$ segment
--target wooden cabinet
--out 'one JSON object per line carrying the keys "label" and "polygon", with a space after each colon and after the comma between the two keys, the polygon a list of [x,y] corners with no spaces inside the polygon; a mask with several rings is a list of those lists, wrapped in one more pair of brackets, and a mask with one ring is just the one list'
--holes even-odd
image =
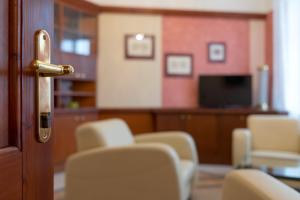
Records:
{"label": "wooden cabinet", "polygon": [[96,103],[96,71],[97,49],[97,20],[98,12],[92,9],[90,3],[83,1],[55,0],[54,16],[54,22],[55,26],[54,35],[54,62],[60,64],[69,64],[73,66],[75,71],[72,75],[65,77],[64,76],[55,78],[54,93],[55,98],[54,103],[55,108],[88,108],[95,107]]}
{"label": "wooden cabinet", "polygon": [[247,124],[246,123],[247,116],[251,114],[287,114],[273,111],[263,112],[258,110],[246,109],[235,110],[217,109],[182,109],[168,110],[158,110],[154,111],[156,122],[156,131],[181,130],[187,132],[194,138],[196,144],[200,162],[202,163],[225,164],[231,164],[232,158],[232,133],[235,128],[246,128]]}
{"label": "wooden cabinet", "polygon": [[160,114],[156,116],[156,127],[157,131],[162,131],[179,130],[184,131],[185,129],[185,117],[187,117],[183,114]]}
{"label": "wooden cabinet", "polygon": [[155,130],[154,119],[154,115],[153,117],[152,113],[147,110],[143,110],[141,109],[139,110],[100,110],[98,115],[98,119],[101,120],[114,118],[118,118],[122,119],[127,123],[133,134],[138,134],[152,132]]}
{"label": "wooden cabinet", "polygon": [[217,117],[214,115],[204,114],[206,115],[197,114],[183,113],[179,114],[157,114],[156,121],[157,131],[162,131],[179,130],[184,131],[192,135],[194,139],[196,144],[199,157],[201,162],[207,163],[212,163],[217,162],[218,147],[219,143],[218,139],[218,129],[217,131],[218,124]]}
{"label": "wooden cabinet", "polygon": [[220,162],[223,163],[231,163],[232,159],[232,133],[234,129],[239,128],[246,128],[247,126],[246,119],[247,121],[247,115],[245,114],[225,114],[219,116],[219,123],[220,141],[221,139],[220,146],[220,150],[222,154],[220,158]]}
{"label": "wooden cabinet", "polygon": [[188,132],[194,139],[197,147],[200,163],[223,164],[231,164],[232,144],[232,133],[235,128],[245,128],[248,114],[287,114],[284,112],[271,111],[265,112],[249,109],[242,109],[238,110],[232,109],[148,109],[88,109],[72,110],[56,109],[55,112],[53,132],[54,142],[54,153],[55,165],[65,161],[67,157],[76,151],[75,133],[76,127],[82,123],[90,121],[117,118],[124,119],[134,134],[146,133],[149,132],[178,130]]}
{"label": "wooden cabinet", "polygon": [[97,113],[93,112],[90,113],[86,112],[81,113],[79,112],[70,112],[68,113],[61,113],[55,114],[53,122],[54,124],[53,128],[54,150],[54,163],[57,164],[61,163],[65,161],[67,157],[76,152],[75,129],[81,124],[85,122],[97,120]]}
{"label": "wooden cabinet", "polygon": [[186,126],[185,130],[190,134],[191,134],[195,141],[197,148],[200,162],[206,163],[207,162],[215,162],[216,157],[219,152],[218,153],[219,148],[218,147],[219,143],[218,138],[218,129],[217,131],[218,123],[217,118],[215,115],[211,115],[191,114],[192,115],[187,115],[186,122]]}

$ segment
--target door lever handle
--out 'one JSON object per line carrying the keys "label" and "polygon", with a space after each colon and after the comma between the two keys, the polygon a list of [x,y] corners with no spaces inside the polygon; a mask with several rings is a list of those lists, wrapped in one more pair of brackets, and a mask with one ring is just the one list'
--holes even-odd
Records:
{"label": "door lever handle", "polygon": [[68,75],[74,73],[74,68],[70,65],[56,65],[43,62],[39,60],[35,60],[34,63],[35,69],[36,67],[36,72],[40,73],[39,74],[39,76],[46,77],[53,77],[57,76]]}
{"label": "door lever handle", "polygon": [[33,70],[35,71],[36,89],[36,121],[37,137],[38,141],[42,143],[46,143],[50,139],[51,135],[52,113],[52,86],[51,77],[66,75],[74,73],[74,68],[70,65],[57,65],[51,64],[51,45],[50,47],[51,42],[49,34],[44,30],[38,30],[35,35],[35,58],[33,62]]}

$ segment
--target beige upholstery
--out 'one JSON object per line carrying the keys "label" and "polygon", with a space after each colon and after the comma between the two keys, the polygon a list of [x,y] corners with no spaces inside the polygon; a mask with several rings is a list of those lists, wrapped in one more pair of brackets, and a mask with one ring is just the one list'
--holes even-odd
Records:
{"label": "beige upholstery", "polygon": [[180,131],[171,131],[167,132],[157,132],[154,134],[152,133],[148,134],[146,133],[135,137],[135,142],[138,143],[145,143],[149,142],[151,143],[155,142],[164,143],[169,145],[173,147],[181,159],[186,160],[190,160],[196,163],[198,162],[198,158],[196,149],[193,138],[190,135]]}
{"label": "beige upholstery", "polygon": [[77,143],[78,151],[81,151],[98,147],[109,147],[132,144],[134,140],[129,129],[129,128],[125,122],[121,120],[109,120],[111,121],[93,122],[87,123],[82,125],[77,128],[76,133],[76,139]]}
{"label": "beige upholstery", "polygon": [[[283,116],[269,115],[270,116],[262,115],[257,115],[248,117],[248,126],[252,134],[252,143],[253,149],[273,150],[277,151],[298,152],[299,154],[299,144],[300,140],[299,136],[300,136],[299,128],[299,124],[298,120],[292,118],[287,116]],[[284,138],[284,143],[283,141]]]}
{"label": "beige upholstery", "polygon": [[66,166],[66,200],[94,200],[98,199],[113,200],[184,200],[188,199],[195,174],[197,163],[197,157],[195,145],[193,140],[187,133],[179,132],[151,133],[139,136],[134,138],[125,122],[117,119],[86,123],[78,128],[76,132],[77,143],[79,152],[68,159]]}
{"label": "beige upholstery", "polygon": [[235,170],[227,175],[223,187],[223,200],[300,200],[300,194],[293,189],[272,177],[260,171],[256,170]]}
{"label": "beige upholstery", "polygon": [[299,122],[298,120],[287,116],[271,115],[253,115],[248,118],[248,129],[235,129],[233,133],[233,164],[236,166],[240,165],[241,166],[247,165],[275,167],[300,166],[300,135]]}

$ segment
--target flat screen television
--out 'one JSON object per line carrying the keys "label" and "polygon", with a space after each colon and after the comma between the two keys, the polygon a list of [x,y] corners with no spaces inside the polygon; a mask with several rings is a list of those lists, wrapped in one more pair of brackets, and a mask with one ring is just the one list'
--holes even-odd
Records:
{"label": "flat screen television", "polygon": [[247,107],[251,107],[252,101],[252,91],[251,76],[249,75],[220,76],[210,75],[204,75],[206,76],[201,75],[199,78],[199,95],[198,102],[200,107],[219,108],[232,108]]}

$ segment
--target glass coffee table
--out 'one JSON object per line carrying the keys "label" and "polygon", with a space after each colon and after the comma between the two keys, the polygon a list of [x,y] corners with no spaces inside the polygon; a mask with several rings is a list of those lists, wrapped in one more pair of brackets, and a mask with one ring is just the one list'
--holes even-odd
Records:
{"label": "glass coffee table", "polygon": [[264,170],[265,172],[283,182],[291,187],[295,188],[296,190],[300,192],[300,168],[274,168],[272,169]]}

